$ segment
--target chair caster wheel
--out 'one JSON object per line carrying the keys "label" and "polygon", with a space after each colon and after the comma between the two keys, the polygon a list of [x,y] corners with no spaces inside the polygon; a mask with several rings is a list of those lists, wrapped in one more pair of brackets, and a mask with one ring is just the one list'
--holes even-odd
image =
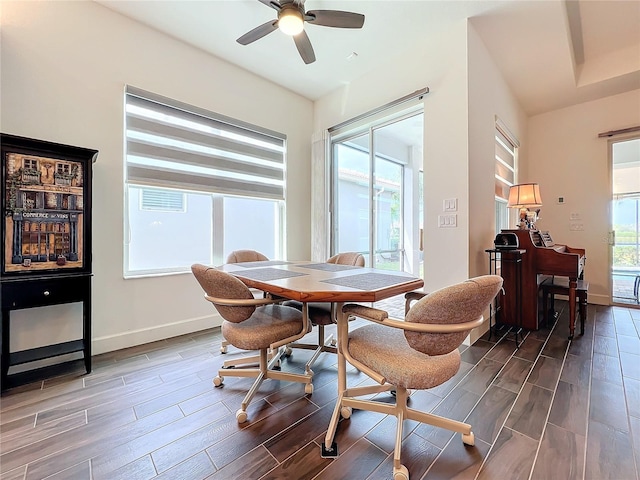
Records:
{"label": "chair caster wheel", "polygon": [[217,376],[213,379],[213,383],[215,387],[220,387],[223,383],[224,379],[225,378],[221,376]]}
{"label": "chair caster wheel", "polygon": [[222,354],[226,354],[227,352],[227,347],[225,346],[221,346],[220,349],[220,353]]}
{"label": "chair caster wheel", "polygon": [[284,352],[284,356],[286,357],[290,357],[291,356],[293,351],[292,348],[288,347],[287,346]]}
{"label": "chair caster wheel", "polygon": [[311,368],[306,368],[305,371],[305,375],[309,376],[313,376],[314,374],[313,370],[309,369]]}
{"label": "chair caster wheel", "polygon": [[305,393],[308,394],[312,394],[314,390],[314,387],[312,383],[308,383],[310,384],[305,384]]}
{"label": "chair caster wheel", "polygon": [[350,407],[341,407],[340,413],[343,418],[345,419],[349,419],[352,413],[352,408]]}
{"label": "chair caster wheel", "polygon": [[332,339],[330,343],[332,347],[336,347],[337,345],[337,341],[336,339]]}
{"label": "chair caster wheel", "polygon": [[394,468],[393,475],[393,480],[409,480],[409,473],[407,468],[403,465],[401,465],[398,469]]}
{"label": "chair caster wheel", "polygon": [[239,424],[243,423],[247,421],[247,413],[241,409],[236,412],[236,417],[237,421]]}
{"label": "chair caster wheel", "polygon": [[468,435],[462,434],[462,439],[464,444],[470,446],[474,446],[475,444],[475,437],[473,432],[470,432]]}

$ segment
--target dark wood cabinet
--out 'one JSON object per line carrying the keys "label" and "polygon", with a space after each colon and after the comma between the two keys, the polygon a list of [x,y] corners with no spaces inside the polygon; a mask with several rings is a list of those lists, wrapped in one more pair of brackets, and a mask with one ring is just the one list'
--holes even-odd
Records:
{"label": "dark wood cabinet", "polygon": [[[38,372],[27,372],[9,375],[9,367],[77,352],[83,352],[84,365],[88,374],[91,370],[91,275],[82,273],[56,276],[16,278],[4,279],[0,282],[0,298],[2,321],[0,381],[2,390],[33,377]],[[11,311],[23,309],[69,303],[82,302],[82,338],[35,348],[12,352],[10,350],[11,324]]]}
{"label": "dark wood cabinet", "polygon": [[[0,251],[0,303],[2,314],[1,363],[1,390],[5,389],[18,381],[18,377],[29,377],[21,374],[9,375],[9,367],[76,352],[83,352],[86,371],[91,371],[91,280],[92,276],[91,221],[92,186],[93,164],[98,156],[96,150],[1,133],[0,137],[2,202],[0,228],[2,247]],[[25,350],[10,352],[11,311],[82,301],[83,307],[82,323],[83,333],[82,338]]]}

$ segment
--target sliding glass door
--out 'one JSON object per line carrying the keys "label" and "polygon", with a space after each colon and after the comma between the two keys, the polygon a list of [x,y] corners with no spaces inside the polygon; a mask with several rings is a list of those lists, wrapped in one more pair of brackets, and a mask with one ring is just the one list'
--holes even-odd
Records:
{"label": "sliding glass door", "polygon": [[614,303],[621,303],[635,305],[640,305],[640,138],[612,143],[612,234],[611,271],[612,299]]}
{"label": "sliding glass door", "polygon": [[333,186],[334,192],[332,237],[333,253],[352,251],[362,253],[365,257],[366,265],[371,266],[371,245],[370,226],[372,221],[370,192],[371,172],[368,149],[361,145],[369,145],[369,133],[335,144],[333,148]]}
{"label": "sliding glass door", "polygon": [[[419,260],[413,251],[419,242],[419,205],[412,198],[418,194],[419,169],[422,164],[422,134],[423,116],[421,110],[345,133],[332,140],[332,252],[358,251],[365,256],[366,265],[388,270],[417,272]],[[411,254],[407,255],[407,244],[411,245]]]}

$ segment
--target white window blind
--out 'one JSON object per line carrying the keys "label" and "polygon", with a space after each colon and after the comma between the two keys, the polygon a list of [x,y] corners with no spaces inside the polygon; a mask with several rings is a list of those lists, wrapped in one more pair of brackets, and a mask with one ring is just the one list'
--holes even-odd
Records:
{"label": "white window blind", "polygon": [[495,230],[497,234],[503,229],[509,228],[510,218],[509,210],[507,206],[510,187],[516,183],[517,168],[517,152],[519,143],[503,124],[500,120],[496,118],[495,139]]}
{"label": "white window blind", "polygon": [[258,198],[284,200],[285,148],[285,135],[228,118],[206,110],[127,86],[125,98],[126,126],[126,168],[127,182],[135,185],[175,188],[204,192],[221,193]]}
{"label": "white window blind", "polygon": [[496,127],[495,134],[495,196],[504,199],[508,199],[510,186],[515,185],[515,147],[500,130]]}
{"label": "white window blind", "polygon": [[143,188],[140,192],[141,196],[140,203],[142,209],[163,211],[180,212],[185,212],[185,194],[182,192],[169,190],[150,188]]}

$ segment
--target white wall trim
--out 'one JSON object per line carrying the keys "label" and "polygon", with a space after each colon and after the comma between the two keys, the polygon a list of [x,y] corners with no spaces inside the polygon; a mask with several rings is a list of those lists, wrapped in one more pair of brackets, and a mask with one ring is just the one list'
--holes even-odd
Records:
{"label": "white wall trim", "polygon": [[156,341],[162,340],[203,330],[218,327],[222,324],[222,318],[217,314],[189,319],[162,325],[119,333],[117,334],[93,338],[92,341],[92,355],[96,355]]}

